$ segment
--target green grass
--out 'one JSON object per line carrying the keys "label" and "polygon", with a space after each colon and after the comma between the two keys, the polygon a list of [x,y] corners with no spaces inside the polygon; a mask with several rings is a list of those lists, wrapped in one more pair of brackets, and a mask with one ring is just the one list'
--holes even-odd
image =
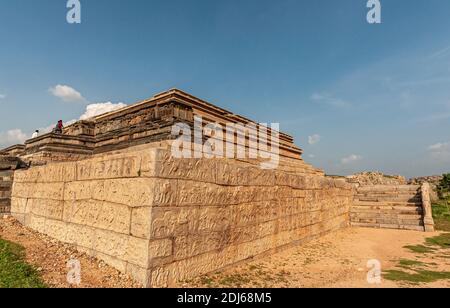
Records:
{"label": "green grass", "polygon": [[424,254],[427,253],[431,253],[435,251],[435,249],[433,248],[422,245],[411,245],[409,246],[405,246],[404,248],[408,249],[413,252],[416,253]]}
{"label": "green grass", "polygon": [[45,288],[46,286],[41,279],[35,269],[24,261],[24,248],[16,244],[0,239],[0,288]]}
{"label": "green grass", "polygon": [[203,277],[201,277],[200,280],[203,285],[212,286],[212,285],[214,281],[213,279],[207,276]]}
{"label": "green grass", "polygon": [[417,283],[428,283],[437,281],[450,279],[450,272],[437,272],[425,270],[417,270],[413,272],[415,273],[410,273],[398,270],[391,270],[387,271],[383,274],[383,278],[387,280],[400,282]]}
{"label": "green grass", "polygon": [[408,269],[412,267],[426,266],[426,264],[420,261],[410,260],[403,259],[399,261],[399,263],[398,267],[400,267]]}
{"label": "green grass", "polygon": [[434,246],[438,246],[445,249],[450,248],[450,233],[446,233],[436,237],[428,238],[426,240],[426,244],[429,245]]}
{"label": "green grass", "polygon": [[229,275],[221,279],[220,282],[221,285],[229,286],[233,286],[235,285],[239,287],[244,284],[249,283],[251,280],[245,275],[235,274],[233,275]]}
{"label": "green grass", "polygon": [[436,230],[445,231],[449,231],[450,233],[450,204],[448,203],[450,199],[446,199],[448,200],[441,200],[433,204],[432,211],[433,209],[433,216]]}
{"label": "green grass", "polygon": [[[428,283],[443,280],[450,280],[450,272],[441,272],[431,271],[427,269],[437,265],[436,263],[431,263],[427,264],[420,261],[403,259],[398,261],[397,267],[401,270],[390,270],[383,273],[384,279],[388,280],[413,284]],[[440,249],[446,249],[450,248],[450,233],[444,233],[440,235],[426,239],[424,245],[405,246],[404,248],[408,249],[413,252],[419,254],[429,254],[440,258],[447,258],[447,254],[435,255],[438,253],[445,253]],[[433,215],[435,220],[436,228],[442,231],[450,231],[450,215],[449,210],[450,206],[447,206],[447,200],[441,200],[441,201],[433,205]],[[421,256],[417,256],[417,258],[421,258]]]}

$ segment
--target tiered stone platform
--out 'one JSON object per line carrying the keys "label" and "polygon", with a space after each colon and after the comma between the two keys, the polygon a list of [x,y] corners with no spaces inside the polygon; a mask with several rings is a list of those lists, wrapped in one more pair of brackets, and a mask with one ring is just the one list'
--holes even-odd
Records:
{"label": "tiered stone platform", "polygon": [[[251,124],[260,127],[257,123],[246,118],[232,113],[177,89],[173,89],[154,96],[149,99],[114,112],[109,113],[93,118],[88,121],[80,121],[64,129],[64,134],[60,135],[51,133],[29,140],[23,145],[19,145],[0,151],[1,154],[19,156],[26,161],[30,161],[34,163],[72,161],[83,159],[98,154],[125,149],[142,144],[175,139],[177,137],[172,135],[172,126],[177,123],[185,123],[194,128],[194,116],[201,116],[205,126],[209,123],[218,123],[224,127],[229,123],[246,125]],[[279,133],[279,139],[280,157],[288,163],[294,160],[296,167],[301,161],[302,150],[295,145],[292,137],[284,133]],[[308,173],[324,174],[323,172],[303,162],[302,167]],[[247,148],[252,147],[252,143],[247,140]]]}
{"label": "tiered stone platform", "polygon": [[[354,187],[343,179],[326,178],[324,172],[304,162],[301,156],[302,150],[295,145],[292,136],[279,132],[280,158],[278,169],[262,169],[259,164],[265,159],[185,158],[173,158],[171,148],[176,137],[172,135],[172,126],[177,123],[184,123],[193,129],[195,116],[201,116],[204,123],[259,125],[253,121],[225,110],[179,90],[169,90],[137,104],[66,127],[63,134],[47,134],[0,152],[4,155],[17,156],[27,162],[27,168],[15,171],[11,192],[10,169],[0,178],[7,184],[2,196],[11,196],[11,214],[26,226],[64,242],[75,245],[78,249],[103,260],[147,286],[167,286],[280,250],[349,226],[350,222],[350,210],[354,201]],[[352,216],[356,223],[372,223],[379,226],[388,224],[400,226],[409,221],[418,222],[418,217],[403,217],[400,208],[409,202],[412,211],[419,211],[414,194],[418,188],[414,187],[392,193],[359,190]],[[399,207],[392,221],[380,220],[376,211],[381,211],[383,206]],[[255,147],[248,135],[244,146],[249,150]]]}

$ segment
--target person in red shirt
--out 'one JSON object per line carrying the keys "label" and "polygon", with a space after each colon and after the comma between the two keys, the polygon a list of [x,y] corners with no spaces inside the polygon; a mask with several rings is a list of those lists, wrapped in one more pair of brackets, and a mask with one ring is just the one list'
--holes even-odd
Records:
{"label": "person in red shirt", "polygon": [[60,134],[64,133],[63,132],[63,121],[61,120],[59,120],[56,126],[53,130],[53,133]]}

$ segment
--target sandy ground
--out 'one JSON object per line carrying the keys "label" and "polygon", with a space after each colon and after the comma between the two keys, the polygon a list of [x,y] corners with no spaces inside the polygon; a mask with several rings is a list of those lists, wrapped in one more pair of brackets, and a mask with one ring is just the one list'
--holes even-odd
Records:
{"label": "sandy ground", "polygon": [[[24,227],[12,218],[5,219],[0,217],[0,238],[16,243],[24,247],[26,252],[26,261],[34,266],[38,270],[46,284],[50,287],[59,288],[135,288],[142,287],[133,281],[127,276],[120,273],[103,262],[76,251],[72,246],[64,244]],[[80,260],[81,268],[81,285],[72,285],[67,282],[67,276],[70,269],[67,266],[67,262],[72,259]]]}
{"label": "sandy ground", "polygon": [[402,259],[420,261],[432,265],[426,265],[426,269],[430,268],[434,271],[450,271],[450,251],[446,249],[437,251],[431,254],[422,254],[414,253],[403,246],[423,244],[426,238],[435,236],[441,233],[426,233],[410,231],[349,228],[313,241],[307,244],[287,250],[272,256],[250,262],[244,265],[218,273],[202,277],[180,285],[182,287],[264,287],[287,288],[381,288],[404,287],[450,287],[450,280],[443,280],[426,284],[414,284],[402,282],[394,282],[381,279],[381,284],[370,284],[366,281],[369,270],[367,262],[373,259],[379,260],[382,271],[397,269],[398,261]]}

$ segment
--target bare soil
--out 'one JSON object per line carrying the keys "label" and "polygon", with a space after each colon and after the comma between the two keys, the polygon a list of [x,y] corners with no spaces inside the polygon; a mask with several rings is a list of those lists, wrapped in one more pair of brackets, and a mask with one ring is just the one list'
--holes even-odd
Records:
{"label": "bare soil", "polygon": [[349,228],[313,241],[307,244],[286,250],[275,255],[253,261],[244,265],[218,273],[207,275],[180,285],[180,287],[262,287],[285,288],[384,288],[407,287],[433,287],[446,288],[450,287],[450,279],[444,279],[428,283],[414,283],[407,281],[388,281],[382,277],[381,284],[371,284],[366,280],[369,270],[367,261],[375,259],[381,261],[381,269],[383,273],[390,270],[401,270],[408,274],[415,274],[414,267],[398,267],[403,263],[420,263],[424,270],[430,270],[438,272],[450,272],[450,249],[436,249],[429,253],[415,253],[404,247],[411,245],[423,245],[426,238],[440,235],[442,233],[428,233],[409,231],[378,229]]}
{"label": "bare soil", "polygon": [[[126,275],[122,274],[113,268],[107,265],[103,262],[79,252],[73,246],[60,243],[55,240],[24,227],[13,218],[0,218],[0,238],[20,245],[25,248],[26,256],[26,262],[35,267],[40,274],[45,283],[50,287],[55,288],[139,288],[141,286]],[[73,259],[79,260],[81,265],[81,285],[72,285],[67,282],[68,271],[67,262]]]}

